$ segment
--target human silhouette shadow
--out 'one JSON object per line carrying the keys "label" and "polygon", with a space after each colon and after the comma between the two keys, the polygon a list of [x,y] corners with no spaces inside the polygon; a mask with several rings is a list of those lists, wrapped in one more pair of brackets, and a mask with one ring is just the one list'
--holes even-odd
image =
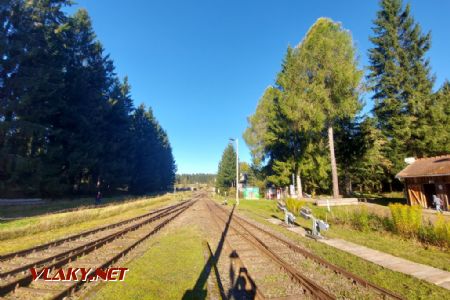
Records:
{"label": "human silhouette shadow", "polygon": [[[210,255],[201,272],[192,290],[187,290],[183,296],[182,300],[195,299],[205,299],[207,295],[207,291],[205,285],[210,274],[213,268],[217,279],[218,286],[222,299],[228,299],[224,291],[223,285],[216,265],[222,253],[223,247],[227,233],[228,233],[230,223],[234,212],[235,207],[234,205],[230,213],[223,232],[222,232],[220,240],[214,254]],[[211,254],[213,252],[209,249]]]}
{"label": "human silhouette shadow", "polygon": [[254,299],[256,292],[256,287],[254,283],[248,275],[247,269],[241,267],[236,273],[234,266],[236,265],[235,260],[240,258],[235,250],[230,254],[230,271],[229,269],[230,282],[234,284],[226,293],[224,289],[220,275],[217,267],[217,263],[221,255],[225,241],[235,209],[234,205],[229,215],[217,247],[213,254],[210,248],[209,249],[210,255],[201,272],[194,286],[191,290],[187,290],[183,296],[182,300],[201,299],[206,299],[207,297],[206,282],[212,270],[214,270],[215,276],[217,280],[218,288],[222,299]]}

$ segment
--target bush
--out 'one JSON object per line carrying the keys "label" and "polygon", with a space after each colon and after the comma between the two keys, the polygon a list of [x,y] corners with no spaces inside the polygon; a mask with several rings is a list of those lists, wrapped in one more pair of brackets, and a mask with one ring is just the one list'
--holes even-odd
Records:
{"label": "bush", "polygon": [[367,207],[363,206],[358,209],[353,211],[351,215],[351,222],[352,226],[359,230],[363,231],[367,231],[370,229],[369,222],[371,218],[368,212]]}
{"label": "bush", "polygon": [[450,222],[446,221],[442,215],[437,215],[437,220],[434,225],[433,230],[438,243],[444,246],[450,247]]}
{"label": "bush", "polygon": [[299,200],[291,198],[287,198],[285,202],[286,204],[286,208],[295,215],[298,215],[300,208],[304,206],[306,202]]}
{"label": "bush", "polygon": [[400,204],[390,204],[389,206],[391,213],[395,232],[408,237],[418,236],[419,230],[422,225],[422,211],[421,207],[417,206],[412,206]]}

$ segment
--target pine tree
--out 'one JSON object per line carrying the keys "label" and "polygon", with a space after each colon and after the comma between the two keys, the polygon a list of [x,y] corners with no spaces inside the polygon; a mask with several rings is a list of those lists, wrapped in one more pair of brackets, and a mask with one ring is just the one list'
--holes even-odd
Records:
{"label": "pine tree", "polygon": [[436,138],[431,125],[433,116],[429,116],[429,111],[432,106],[431,92],[434,80],[430,73],[430,65],[425,53],[430,49],[431,33],[423,34],[420,27],[410,14],[410,8],[409,3],[404,9],[401,0],[384,0],[380,2],[381,8],[374,22],[374,36],[370,38],[374,46],[369,52],[370,65],[368,78],[371,82],[374,93],[373,97],[375,104],[374,112],[378,121],[378,126],[389,141],[386,147],[386,155],[393,163],[392,175],[404,167],[404,158],[408,156],[425,156],[430,154],[430,143]]}
{"label": "pine tree", "polygon": [[112,193],[127,190],[142,194],[165,190],[173,185],[176,167],[168,137],[151,112],[143,107],[134,112],[128,80],[120,81],[114,71],[113,63],[96,37],[87,11],[80,10],[70,17],[63,11],[63,7],[72,4],[70,0],[13,0],[0,3],[0,194],[7,196],[38,196],[55,197],[79,194],[92,194],[98,190]]}
{"label": "pine tree", "polygon": [[128,82],[128,78],[126,76],[122,83],[117,78],[114,82],[109,97],[108,104],[108,108],[105,116],[107,124],[105,131],[102,135],[104,145],[101,162],[103,180],[106,190],[113,191],[118,188],[125,189],[130,178],[128,165],[131,157],[129,150],[132,143],[131,128],[131,115],[134,109],[130,93],[131,88]]}
{"label": "pine tree", "polygon": [[223,153],[221,159],[219,163],[216,182],[216,187],[225,190],[231,187],[236,187],[236,153],[234,149],[232,144],[228,144]]}
{"label": "pine tree", "polygon": [[432,123],[430,125],[433,133],[432,138],[429,139],[428,150],[431,155],[441,155],[450,153],[450,81],[446,80],[441,87],[432,97],[433,102],[429,109],[429,119]]}
{"label": "pine tree", "polygon": [[6,133],[2,147],[0,160],[6,163],[6,183],[11,193],[33,194],[39,191],[44,170],[48,169],[44,167],[44,158],[51,150],[48,144],[49,137],[54,131],[52,126],[53,116],[57,113],[58,103],[63,93],[63,53],[64,49],[58,34],[60,28],[65,24],[66,18],[60,7],[67,5],[70,1],[60,0],[50,1],[11,1],[7,10],[2,12],[2,17],[6,20],[2,24],[4,30],[2,36],[6,38],[2,67],[1,82],[2,106],[0,115],[4,116],[2,127]]}

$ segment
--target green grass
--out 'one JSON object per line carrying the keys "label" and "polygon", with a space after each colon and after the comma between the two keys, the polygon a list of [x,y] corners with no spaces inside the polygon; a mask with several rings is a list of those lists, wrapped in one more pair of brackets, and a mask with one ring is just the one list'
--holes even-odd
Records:
{"label": "green grass", "polygon": [[162,196],[151,198],[142,198],[138,200],[99,208],[80,209],[75,211],[33,217],[0,223],[0,254],[3,254],[24,249],[77,233],[108,224],[113,223],[145,213],[152,209],[177,201],[188,198],[189,193],[178,193],[173,195],[169,194]]}
{"label": "green grass", "polygon": [[87,295],[91,299],[182,299],[185,294],[191,295],[183,299],[196,299],[203,298],[204,295],[189,292],[194,286],[202,270],[205,263],[201,234],[199,230],[191,227],[189,228],[184,228],[157,236],[153,240],[149,241],[149,250],[142,256],[132,261],[124,266],[130,268],[124,282],[116,282],[102,283],[99,287],[100,289],[93,296]]}
{"label": "green grass", "polygon": [[[330,230],[324,233],[325,236],[332,238],[339,238],[374,249],[381,251],[400,257],[419,263],[428,265],[445,270],[450,271],[450,253],[448,249],[422,243],[413,238],[407,238],[391,232],[382,229],[378,230],[370,229],[370,225],[365,231],[358,230],[346,224],[331,224]],[[376,208],[372,212],[372,207],[358,206],[343,206],[341,207],[331,207],[331,213],[337,215],[351,214],[353,211],[364,209],[369,212],[378,213]],[[323,216],[330,215],[325,208],[321,207],[310,206],[315,216]],[[311,228],[311,221],[305,220],[301,217],[297,217],[297,223],[304,227]],[[369,225],[371,221],[369,218]]]}
{"label": "green grass", "polygon": [[363,198],[367,200],[367,202],[381,205],[386,206],[390,204],[391,203],[396,203],[407,204],[407,200],[404,195],[403,192],[391,192],[389,193],[373,194],[355,193],[355,196],[359,198]]}
{"label": "green grass", "polygon": [[[450,299],[448,291],[437,286],[404,274],[392,271],[335,248],[308,238],[305,238],[287,230],[283,227],[272,224],[265,220],[273,216],[281,219],[284,217],[282,213],[278,211],[275,201],[265,200],[241,200],[238,211],[280,232],[296,241],[302,246],[319,256],[334,264],[342,267],[376,284],[400,294],[409,299]],[[385,237],[381,234],[368,236],[366,233],[333,226],[328,234],[336,234],[335,236],[355,242],[365,242],[374,248],[378,245],[382,245],[383,249],[393,248],[404,257],[411,260],[415,259],[419,259],[420,255],[425,255],[427,263],[433,260],[443,260],[441,267],[444,263],[448,268],[448,254],[436,249],[432,250],[417,250],[418,246],[402,240],[394,236]],[[310,228],[310,221],[303,220],[297,218],[298,222],[306,227]]]}

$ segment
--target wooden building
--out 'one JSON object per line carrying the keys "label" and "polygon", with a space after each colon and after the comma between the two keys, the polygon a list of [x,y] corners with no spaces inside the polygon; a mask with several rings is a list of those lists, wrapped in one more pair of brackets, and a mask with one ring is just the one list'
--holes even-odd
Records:
{"label": "wooden building", "polygon": [[450,154],[441,156],[417,159],[404,160],[411,163],[395,176],[403,182],[404,182],[407,193],[408,203],[411,205],[419,205],[425,208],[434,208],[433,199],[433,195],[437,195],[443,202],[443,210],[449,210],[450,194]]}

